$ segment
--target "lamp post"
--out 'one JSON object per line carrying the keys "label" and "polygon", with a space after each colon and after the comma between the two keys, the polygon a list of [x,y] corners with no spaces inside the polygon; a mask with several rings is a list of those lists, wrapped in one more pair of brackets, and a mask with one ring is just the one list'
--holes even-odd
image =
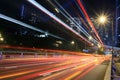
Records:
{"label": "lamp post", "polygon": [[112,20],[112,26],[111,24],[112,28],[112,61],[113,59],[113,55],[114,47],[113,49],[114,39],[114,30],[113,25],[114,27],[113,22]]}
{"label": "lamp post", "polygon": [[[97,22],[98,26],[101,26],[102,27],[102,26],[105,26],[105,25],[108,22],[108,16],[105,15],[105,14],[98,15],[96,23]],[[103,47],[101,46],[101,44],[98,44],[98,47],[99,49],[103,49]],[[102,37],[103,36],[103,29],[102,29],[102,32],[100,33]],[[101,26],[101,25],[103,25]]]}
{"label": "lamp post", "polygon": [[[102,14],[98,16],[97,23],[100,27],[99,28],[100,30],[99,29],[101,36],[103,36],[103,33],[105,29],[106,32],[105,24],[109,23],[108,22],[108,17],[104,14]],[[103,31],[100,31],[101,29]],[[103,28],[104,28],[104,29],[103,29]]]}
{"label": "lamp post", "polygon": [[[98,18],[97,22],[102,25],[104,25],[110,21],[109,19],[108,21],[108,16],[102,14],[98,16]],[[114,27],[113,23],[113,19],[111,22],[111,27],[112,31],[111,29],[112,33],[112,39],[111,37],[112,41],[112,46],[111,44],[113,50],[114,38],[114,30],[113,25]]]}
{"label": "lamp post", "polygon": [[[113,59],[114,55],[113,57],[114,51],[114,47],[113,49],[114,41],[114,30],[113,19],[111,22],[111,27],[112,31],[111,29],[112,33],[112,43],[111,47],[112,51],[111,50],[112,57],[111,61],[113,62]],[[107,17],[103,16],[105,17],[101,16],[103,17],[99,17],[99,22],[103,24],[104,23],[105,24],[104,20],[105,21],[107,21]],[[111,63],[111,67],[113,66]],[[113,69],[111,69],[111,70],[112,70]],[[112,74],[111,73],[111,75],[112,75]]]}

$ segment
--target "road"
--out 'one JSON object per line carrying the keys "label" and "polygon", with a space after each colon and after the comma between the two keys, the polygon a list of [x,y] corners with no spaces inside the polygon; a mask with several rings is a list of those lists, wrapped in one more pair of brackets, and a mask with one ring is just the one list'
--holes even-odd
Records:
{"label": "road", "polygon": [[99,66],[104,60],[105,62],[105,58],[101,57],[89,56],[65,56],[61,57],[62,56],[58,57],[46,57],[38,58],[34,58],[12,59],[8,59],[0,60],[0,80],[29,80],[27,79],[34,80],[32,79],[37,80],[79,80],[83,78],[86,74],[92,70],[97,66]]}

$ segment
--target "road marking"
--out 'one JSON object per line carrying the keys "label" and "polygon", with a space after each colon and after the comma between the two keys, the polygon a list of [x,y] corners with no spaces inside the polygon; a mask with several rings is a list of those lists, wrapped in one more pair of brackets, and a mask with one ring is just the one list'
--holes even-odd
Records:
{"label": "road marking", "polygon": [[[49,72],[46,72],[48,73],[44,73],[43,76],[47,76],[53,73]],[[40,75],[41,77],[41,74]]]}
{"label": "road marking", "polygon": [[[55,76],[57,76],[64,73],[64,72],[69,70],[69,71],[71,70],[67,69],[63,71],[61,71],[59,72],[51,75],[42,79],[43,80],[51,80],[49,79]],[[39,80],[38,78],[37,80]]]}
{"label": "road marking", "polygon": [[13,68],[17,68],[19,66],[12,66],[8,67],[3,67],[6,69]]}

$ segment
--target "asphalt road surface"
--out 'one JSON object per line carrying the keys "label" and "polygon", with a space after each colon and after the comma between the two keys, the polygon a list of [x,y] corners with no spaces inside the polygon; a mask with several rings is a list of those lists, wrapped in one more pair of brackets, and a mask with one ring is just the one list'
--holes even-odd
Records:
{"label": "asphalt road surface", "polygon": [[[103,80],[96,78],[99,76],[103,78],[105,72],[106,66],[103,62],[105,61],[105,58],[103,57],[97,56],[99,57],[91,56],[64,56],[62,57],[50,57],[36,58],[14,59],[10,59],[0,60],[0,80],[33,80]],[[86,79],[86,74],[88,78],[89,76],[89,79]],[[92,78],[94,75],[94,79]],[[90,76],[89,74],[90,72]],[[98,76],[96,76],[97,74]],[[102,75],[99,75],[100,74]]]}

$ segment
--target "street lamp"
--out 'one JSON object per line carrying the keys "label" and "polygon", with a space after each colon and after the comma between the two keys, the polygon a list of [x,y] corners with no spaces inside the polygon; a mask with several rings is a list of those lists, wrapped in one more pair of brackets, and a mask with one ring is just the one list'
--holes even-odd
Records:
{"label": "street lamp", "polygon": [[71,44],[74,45],[76,43],[73,41],[71,41]]}
{"label": "street lamp", "polygon": [[2,37],[1,36],[0,41],[4,41],[4,38]]}
{"label": "street lamp", "polygon": [[75,49],[76,51],[77,49],[77,42],[73,41],[70,42],[70,43]]}
{"label": "street lamp", "polygon": [[108,23],[109,23],[109,16],[107,14],[101,13],[103,14],[97,15],[97,19],[94,21],[96,21],[98,25],[104,25]]}
{"label": "street lamp", "polygon": [[[97,20],[97,24],[101,25],[105,25],[108,21],[108,16],[104,15],[106,14],[102,14],[98,16]],[[98,45],[99,49],[101,47],[99,43]],[[102,33],[102,32],[101,31],[101,33]]]}
{"label": "street lamp", "polygon": [[[104,15],[100,15],[100,17],[99,15],[97,20],[98,24],[104,25],[109,22],[108,16]],[[112,35],[112,46],[111,44],[112,50],[112,60],[113,58],[113,50],[114,38],[114,30],[113,26],[114,28],[113,21],[112,19],[111,23]]]}
{"label": "street lamp", "polygon": [[108,22],[109,24],[109,19],[107,15],[105,14],[101,14],[99,15],[98,15],[95,21],[98,26],[98,31],[100,35],[100,36],[104,36],[103,32],[104,34],[104,30],[106,34],[106,30],[107,30],[105,26]]}
{"label": "street lamp", "polygon": [[98,17],[98,22],[99,20],[100,24],[105,24],[107,20],[107,17],[104,15],[102,15]]}
{"label": "street lamp", "polygon": [[[109,23],[108,16],[105,15],[102,15],[98,16],[98,22],[97,20],[98,24],[105,25],[108,21]],[[114,32],[113,23],[113,19],[111,22],[112,35],[112,45],[113,47],[114,39]]]}

